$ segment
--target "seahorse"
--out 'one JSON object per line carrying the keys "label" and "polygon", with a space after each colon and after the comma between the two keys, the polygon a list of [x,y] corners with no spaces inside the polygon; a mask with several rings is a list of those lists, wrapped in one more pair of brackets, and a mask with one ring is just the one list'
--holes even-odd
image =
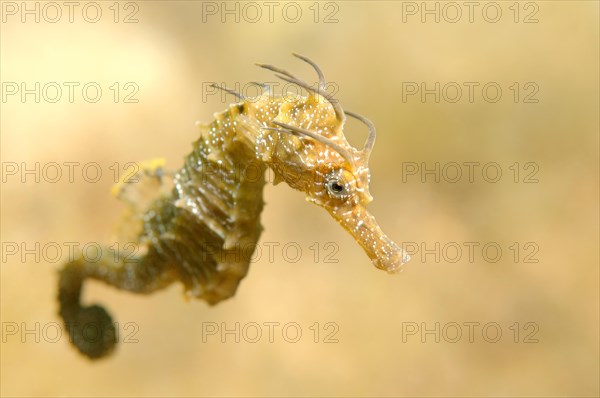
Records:
{"label": "seahorse", "polygon": [[[91,278],[123,290],[144,294],[155,292],[177,281],[182,283],[187,295],[213,305],[234,295],[240,282],[248,272],[250,256],[234,255],[242,248],[255,249],[263,228],[260,222],[266,173],[270,168],[274,184],[284,182],[292,188],[304,192],[308,201],[324,208],[362,247],[375,266],[390,273],[397,273],[409,259],[408,254],[382,232],[374,217],[367,211],[366,206],[373,199],[369,192],[370,171],[367,164],[376,139],[376,131],[372,122],[359,114],[344,110],[336,99],[327,92],[324,74],[316,63],[304,56],[292,53],[297,58],[309,64],[318,75],[318,84],[312,85],[281,68],[265,64],[256,65],[273,72],[283,81],[294,84],[306,90],[309,95],[275,95],[266,85],[257,97],[247,98],[224,87],[222,89],[237,96],[240,101],[230,105],[227,110],[215,114],[212,123],[199,125],[200,135],[180,169],[172,173],[172,189],[161,193],[142,210],[138,209],[140,230],[137,236],[141,250],[134,259],[109,250],[103,250],[101,260],[92,262],[81,256],[66,263],[60,272],[58,296],[61,316],[72,342],[82,354],[92,359],[104,357],[113,351],[117,341],[117,333],[111,317],[102,306],[82,306],[80,299],[84,280]],[[367,126],[369,133],[363,148],[358,149],[351,146],[343,134],[347,115]],[[144,172],[157,180],[167,177],[159,163],[144,165]],[[85,333],[87,326],[94,326],[96,333]],[[116,188],[117,194],[123,194],[124,185]]]}

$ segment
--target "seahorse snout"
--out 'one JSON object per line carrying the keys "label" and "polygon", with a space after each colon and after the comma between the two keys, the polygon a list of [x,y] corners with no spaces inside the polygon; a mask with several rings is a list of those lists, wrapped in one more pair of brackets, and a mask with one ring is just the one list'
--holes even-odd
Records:
{"label": "seahorse snout", "polygon": [[409,254],[384,234],[375,219],[363,206],[356,205],[348,208],[334,209],[330,210],[331,215],[346,229],[361,246],[377,268],[384,270],[390,273],[395,273],[402,270],[402,266],[410,260]]}

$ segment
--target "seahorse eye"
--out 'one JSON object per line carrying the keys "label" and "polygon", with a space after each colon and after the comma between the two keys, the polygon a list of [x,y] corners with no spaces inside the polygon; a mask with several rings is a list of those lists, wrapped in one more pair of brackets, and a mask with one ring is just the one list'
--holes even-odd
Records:
{"label": "seahorse eye", "polygon": [[328,185],[328,188],[331,194],[335,196],[339,196],[343,194],[345,189],[344,186],[337,181],[330,181]]}
{"label": "seahorse eye", "polygon": [[328,174],[327,178],[326,176],[325,186],[330,197],[337,199],[343,199],[349,197],[352,191],[352,185],[353,177],[348,171],[344,170],[335,170]]}

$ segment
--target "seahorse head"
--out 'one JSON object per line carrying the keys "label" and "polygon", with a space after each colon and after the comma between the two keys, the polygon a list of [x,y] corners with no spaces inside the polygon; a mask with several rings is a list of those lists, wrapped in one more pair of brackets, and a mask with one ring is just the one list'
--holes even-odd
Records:
{"label": "seahorse head", "polygon": [[[399,271],[410,258],[403,250],[384,234],[372,215],[366,210],[366,206],[373,199],[369,192],[370,175],[368,162],[375,140],[375,127],[369,120],[355,113],[343,110],[339,103],[325,91],[325,80],[319,67],[307,58],[293,54],[297,57],[311,64],[319,75],[319,85],[314,87],[279,68],[269,65],[259,65],[265,68],[277,72],[277,76],[284,80],[298,85],[309,91],[308,96],[281,97],[276,101],[266,99],[262,106],[255,107],[257,119],[264,125],[256,145],[275,174],[275,183],[284,181],[293,188],[305,192],[307,200],[326,209],[332,217],[348,231],[363,248],[376,267],[391,272]],[[346,115],[358,119],[369,128],[369,134],[363,149],[358,149],[350,145],[344,134]]]}

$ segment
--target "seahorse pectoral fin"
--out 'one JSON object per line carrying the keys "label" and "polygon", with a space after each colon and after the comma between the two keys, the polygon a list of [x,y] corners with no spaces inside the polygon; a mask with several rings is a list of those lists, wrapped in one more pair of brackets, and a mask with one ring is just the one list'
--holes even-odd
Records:
{"label": "seahorse pectoral fin", "polygon": [[127,163],[125,168],[121,172],[120,179],[111,189],[112,194],[127,205],[122,217],[121,222],[117,225],[116,232],[119,240],[128,242],[136,240],[141,231],[141,219],[148,208],[155,201],[161,197],[169,194],[172,186],[172,173],[165,171],[165,161],[162,157],[135,163]]}
{"label": "seahorse pectoral fin", "polygon": [[355,206],[339,208],[330,210],[331,215],[348,231],[364,250],[375,266],[390,273],[394,273],[402,271],[403,265],[410,260],[410,255],[384,234],[374,218],[363,206],[355,205]]}
{"label": "seahorse pectoral fin", "polygon": [[[130,203],[137,203],[136,198],[130,198],[125,195],[130,195],[131,187],[135,186],[139,189],[141,184],[153,185],[153,187],[160,187],[164,173],[165,159],[161,158],[157,158],[149,160],[135,163],[127,164],[126,170],[122,170],[119,180],[111,189],[111,193],[115,196],[121,198]],[[146,177],[156,177],[152,179],[143,178]]]}

